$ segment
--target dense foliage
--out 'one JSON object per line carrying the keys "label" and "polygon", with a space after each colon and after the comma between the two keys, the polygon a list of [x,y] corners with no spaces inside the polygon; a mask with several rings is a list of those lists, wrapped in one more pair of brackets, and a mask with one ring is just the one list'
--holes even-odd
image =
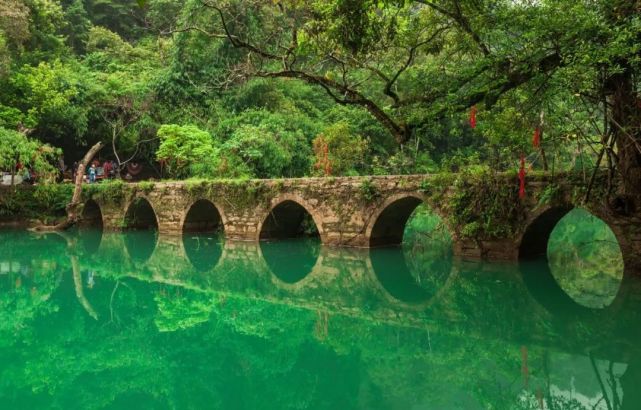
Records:
{"label": "dense foliage", "polygon": [[[608,0],[586,1],[573,0],[532,2],[444,0],[438,1],[408,1],[332,0],[271,2],[259,0],[151,0],[132,2],[117,0],[1,0],[0,15],[0,126],[62,149],[69,164],[99,140],[109,143],[101,155],[122,167],[129,161],[147,163],[157,177],[274,177],[285,176],[404,173],[456,170],[468,165],[489,164],[496,170],[515,169],[522,152],[534,168],[583,170],[587,175],[594,166],[617,168],[632,182],[640,170],[638,88],[640,23],[637,1]],[[536,126],[543,132],[541,147],[532,147],[531,139]],[[478,127],[470,127],[469,108],[478,109]]]}
{"label": "dense foliage", "polygon": [[[21,133],[0,127],[0,146],[3,147],[0,151],[0,168],[5,168],[11,170],[13,175],[24,173],[28,166],[45,180],[54,178],[56,173],[55,169],[51,164],[51,160],[55,158],[59,151],[49,145],[41,143],[28,137]],[[29,174],[26,179],[30,178]]]}

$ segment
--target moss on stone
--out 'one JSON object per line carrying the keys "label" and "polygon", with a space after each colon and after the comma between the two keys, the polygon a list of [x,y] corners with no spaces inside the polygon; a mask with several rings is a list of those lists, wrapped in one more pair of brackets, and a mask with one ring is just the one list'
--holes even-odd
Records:
{"label": "moss on stone", "polygon": [[443,176],[426,180],[422,185],[422,190],[428,197],[428,201],[433,204],[438,204],[442,209],[442,213],[447,216],[447,224],[454,229],[456,236],[460,238],[487,239],[504,238],[513,236],[520,223],[524,219],[525,211],[522,201],[518,198],[518,183],[512,176],[508,175],[495,173],[485,168],[464,171],[457,175],[453,181],[450,176]]}

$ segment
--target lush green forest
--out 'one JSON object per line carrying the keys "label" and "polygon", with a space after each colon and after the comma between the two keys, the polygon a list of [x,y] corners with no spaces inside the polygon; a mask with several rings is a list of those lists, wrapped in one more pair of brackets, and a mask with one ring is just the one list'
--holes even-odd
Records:
{"label": "lush green forest", "polygon": [[630,182],[640,177],[638,81],[641,29],[638,1],[621,0],[507,1],[428,0],[424,1],[322,0],[309,1],[215,0],[0,0],[0,168],[9,172],[19,161],[44,175],[56,167],[61,154],[69,167],[99,140],[107,145],[99,154],[101,160],[114,160],[121,170],[130,162],[145,164],[148,177],[280,177],[456,171],[462,167],[481,166],[499,170],[518,169],[521,153],[533,169],[577,170],[589,177],[594,165],[619,171]]}

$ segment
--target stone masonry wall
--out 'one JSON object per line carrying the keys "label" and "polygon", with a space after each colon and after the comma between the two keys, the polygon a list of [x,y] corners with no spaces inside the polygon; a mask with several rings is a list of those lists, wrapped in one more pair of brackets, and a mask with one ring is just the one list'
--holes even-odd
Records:
{"label": "stone masonry wall", "polygon": [[[231,240],[258,241],[263,224],[275,207],[285,201],[292,201],[305,208],[315,222],[323,243],[330,246],[351,247],[368,247],[377,221],[387,218],[388,230],[405,221],[416,205],[423,202],[444,219],[453,236],[455,254],[471,259],[514,260],[519,258],[521,244],[529,228],[545,221],[550,222],[553,218],[547,216],[552,209],[568,210],[575,206],[583,206],[606,222],[617,235],[628,266],[639,268],[641,249],[641,218],[638,212],[619,215],[612,211],[606,202],[597,196],[588,204],[580,204],[581,195],[577,194],[579,183],[543,175],[528,177],[527,196],[520,201],[516,195],[518,215],[510,217],[511,230],[502,237],[482,235],[468,235],[460,223],[460,209],[452,206],[453,199],[462,188],[455,183],[456,176],[420,175],[416,176],[391,176],[287,179],[269,180],[182,182],[123,184],[122,195],[88,195],[101,207],[104,229],[117,230],[126,227],[125,216],[132,202],[139,198],[147,200],[154,209],[160,234],[180,234],[191,205],[202,198],[209,201],[219,210],[226,238]],[[506,188],[518,192],[518,182],[514,175],[504,175]],[[551,196],[550,186],[555,187]]]}

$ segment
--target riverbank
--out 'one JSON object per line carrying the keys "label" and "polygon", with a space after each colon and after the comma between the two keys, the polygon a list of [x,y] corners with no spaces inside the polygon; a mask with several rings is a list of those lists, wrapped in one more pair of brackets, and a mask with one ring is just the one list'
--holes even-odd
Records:
{"label": "riverbank", "polygon": [[66,206],[72,198],[74,188],[72,184],[44,184],[42,185],[11,187],[0,187],[0,227],[30,227],[39,224],[53,224],[66,216]]}

